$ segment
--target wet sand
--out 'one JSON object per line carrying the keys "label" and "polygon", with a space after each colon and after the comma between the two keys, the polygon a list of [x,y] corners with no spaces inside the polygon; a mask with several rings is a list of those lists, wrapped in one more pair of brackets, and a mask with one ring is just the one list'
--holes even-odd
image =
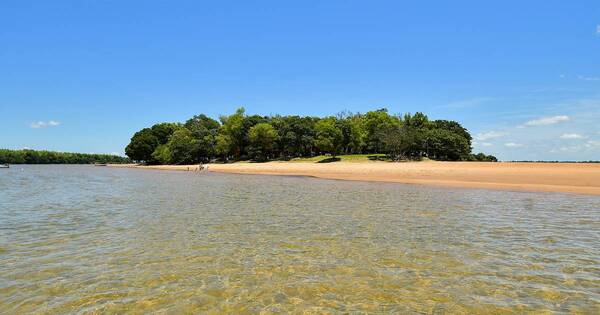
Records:
{"label": "wet sand", "polygon": [[[329,179],[389,182],[454,187],[530,191],[577,193],[581,194],[600,195],[600,164],[586,163],[516,163],[511,162],[493,163],[471,162],[405,162],[401,163],[381,162],[340,162],[330,163],[296,162],[240,163],[224,164],[210,164],[208,170],[212,172],[220,172],[229,173],[307,176]],[[197,171],[199,165],[164,165],[154,166],[120,165],[120,167],[130,167],[147,169]]]}

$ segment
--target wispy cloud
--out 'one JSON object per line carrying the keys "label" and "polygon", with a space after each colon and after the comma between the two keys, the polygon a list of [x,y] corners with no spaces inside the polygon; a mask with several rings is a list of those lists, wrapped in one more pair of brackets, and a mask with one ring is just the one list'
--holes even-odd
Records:
{"label": "wispy cloud", "polygon": [[48,121],[40,121],[34,122],[30,124],[30,128],[37,129],[51,127],[57,126],[61,124],[60,122],[52,120]]}
{"label": "wispy cloud", "polygon": [[544,117],[537,119],[531,120],[524,123],[523,126],[528,127],[533,126],[537,126],[550,125],[570,120],[569,116],[563,115],[560,115],[556,116],[548,117]]}
{"label": "wispy cloud", "polygon": [[487,147],[492,146],[494,146],[492,145],[494,144],[485,142],[480,145]]}
{"label": "wispy cloud", "polygon": [[561,147],[557,150],[550,151],[555,153],[558,152],[577,152],[581,150],[581,146],[571,146],[567,147]]}
{"label": "wispy cloud", "polygon": [[576,133],[565,133],[560,136],[560,139],[580,139],[584,138],[584,136]]}
{"label": "wispy cloud", "polygon": [[577,78],[581,80],[588,81],[600,81],[600,77],[592,77],[580,75],[578,75]]}
{"label": "wispy cloud", "polygon": [[514,148],[523,147],[525,146],[522,144],[512,142],[509,142],[504,144],[506,147]]}
{"label": "wispy cloud", "polygon": [[478,133],[475,137],[476,140],[485,141],[485,140],[497,138],[502,137],[508,135],[508,133],[507,132],[489,131],[490,132]]}
{"label": "wispy cloud", "polygon": [[580,152],[587,149],[592,149],[596,147],[600,146],[600,141],[592,140],[588,141],[582,145],[564,146],[557,149],[554,149],[549,152],[551,153],[575,153]]}
{"label": "wispy cloud", "polygon": [[600,141],[594,140],[591,140],[587,141],[585,145],[586,145],[586,147],[600,146]]}

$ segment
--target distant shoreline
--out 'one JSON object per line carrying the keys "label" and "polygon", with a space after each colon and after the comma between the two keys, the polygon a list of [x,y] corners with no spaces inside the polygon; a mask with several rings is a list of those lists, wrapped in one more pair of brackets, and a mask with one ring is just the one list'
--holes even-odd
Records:
{"label": "distant shoreline", "polygon": [[[287,162],[208,164],[208,171],[215,172],[266,175],[284,175],[307,176],[326,179],[387,182],[449,187],[521,191],[570,193],[592,195],[600,195],[600,163],[566,163],[510,162],[495,163],[481,162],[428,162],[337,162],[333,163]],[[154,165],[148,166],[128,164],[108,166],[145,169],[189,171],[198,171],[198,165]]]}

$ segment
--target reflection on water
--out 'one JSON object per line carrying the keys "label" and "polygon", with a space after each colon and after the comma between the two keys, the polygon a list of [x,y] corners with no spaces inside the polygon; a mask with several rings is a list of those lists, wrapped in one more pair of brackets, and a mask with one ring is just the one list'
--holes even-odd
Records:
{"label": "reflection on water", "polygon": [[600,313],[600,197],[557,194],[432,188],[397,184],[351,182],[287,177],[190,173],[106,168],[86,166],[23,166],[0,172],[0,313],[127,312],[163,311],[175,314],[207,310],[236,313],[283,312],[294,310],[340,313],[353,312],[486,313],[522,312],[547,310],[576,313]]}

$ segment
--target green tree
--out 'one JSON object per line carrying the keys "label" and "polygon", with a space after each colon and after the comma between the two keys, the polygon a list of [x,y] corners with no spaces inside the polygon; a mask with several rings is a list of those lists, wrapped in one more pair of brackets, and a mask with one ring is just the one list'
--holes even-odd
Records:
{"label": "green tree", "polygon": [[336,119],[333,117],[330,117],[319,120],[315,126],[316,135],[316,139],[315,143],[318,149],[322,152],[328,153],[335,157],[339,151],[343,140],[343,135],[341,131],[337,128],[335,123]]}
{"label": "green tree", "polygon": [[386,108],[368,112],[364,116],[364,123],[367,151],[374,153],[383,152],[384,148],[383,138],[389,130],[391,130],[399,125],[399,120],[395,117],[389,115]]}
{"label": "green tree", "polygon": [[276,142],[279,137],[276,131],[273,126],[268,123],[258,123],[249,129],[248,137],[249,139],[251,156],[255,159],[260,160],[264,160],[268,159],[271,155],[276,144]]}
{"label": "green tree", "polygon": [[426,148],[427,154],[431,159],[446,160],[469,160],[471,157],[471,142],[472,138],[468,131],[458,123],[454,121],[440,120],[434,120],[430,126],[430,130],[426,134]]}
{"label": "green tree", "polygon": [[342,131],[344,140],[343,141],[344,153],[350,153],[357,154],[363,152],[365,144],[366,135],[366,131],[362,117],[359,115],[350,115],[342,119],[337,120],[342,123],[340,128]]}
{"label": "green tree", "polygon": [[147,162],[152,160],[152,154],[157,147],[161,144],[158,139],[150,128],[144,128],[134,134],[125,150],[126,155],[131,159],[135,161],[142,162]]}
{"label": "green tree", "polygon": [[303,156],[309,156],[313,154],[314,148],[314,142],[315,132],[314,128],[316,119],[312,117],[288,116],[277,116],[272,118],[270,122],[277,131],[279,136],[276,147],[278,152],[285,158]]}
{"label": "green tree", "polygon": [[151,129],[153,134],[157,139],[159,142],[159,144],[164,144],[168,142],[172,134],[177,130],[181,128],[181,125],[177,123],[160,123],[152,126]]}
{"label": "green tree", "polygon": [[197,140],[192,154],[195,156],[196,162],[207,162],[216,155],[216,144],[220,126],[219,122],[202,114],[195,116],[187,121],[184,125],[191,133],[193,137]]}
{"label": "green tree", "polygon": [[[244,127],[245,110],[243,107],[236,110],[235,114],[228,116],[221,116],[221,120],[222,126],[219,139],[219,151],[225,156],[233,156],[238,159],[243,153],[245,137],[246,137]],[[227,144],[228,148],[223,147]]]}
{"label": "green tree", "polygon": [[438,129],[444,129],[455,133],[465,138],[469,142],[469,146],[471,144],[472,138],[470,134],[466,128],[465,128],[459,123],[455,121],[441,120],[435,120],[432,122],[433,128]]}
{"label": "green tree", "polygon": [[430,158],[438,160],[450,160],[454,161],[464,159],[470,154],[470,148],[468,140],[462,136],[449,130],[443,129],[433,129],[428,134],[428,146],[427,150],[429,153]]}
{"label": "green tree", "polygon": [[405,154],[408,158],[415,159],[419,159],[426,155],[427,147],[427,135],[430,125],[428,117],[420,112],[418,112],[413,115],[409,113],[405,114],[401,122],[402,131],[404,132],[408,141],[408,147],[406,150]]}
{"label": "green tree", "polygon": [[233,145],[232,146],[231,140],[228,135],[223,134],[219,134],[216,138],[215,149],[215,153],[220,156],[221,156],[224,161],[225,161],[229,160],[231,149]]}
{"label": "green tree", "polygon": [[383,143],[384,147],[384,151],[388,156],[388,157],[394,161],[398,161],[405,158],[410,157],[410,150],[413,145],[415,140],[413,136],[406,127],[397,127],[389,130],[382,138]]}
{"label": "green tree", "polygon": [[477,154],[471,154],[469,160],[473,161],[490,162],[497,162],[498,160],[495,156],[491,155],[487,155],[483,153],[479,153]]}
{"label": "green tree", "polygon": [[171,154],[170,163],[177,164],[192,164],[196,162],[196,157],[194,154],[194,150],[197,146],[197,140],[193,137],[191,132],[185,128],[180,128],[172,134],[169,141],[167,145]]}
{"label": "green tree", "polygon": [[203,114],[199,114],[201,115],[196,115],[190,119],[185,122],[184,127],[188,129],[196,139],[200,139],[208,133],[213,130],[219,130],[220,126],[219,122]]}
{"label": "green tree", "polygon": [[170,149],[168,144],[160,144],[155,150],[152,154],[152,159],[158,163],[161,164],[170,164],[172,160],[172,153]]}

